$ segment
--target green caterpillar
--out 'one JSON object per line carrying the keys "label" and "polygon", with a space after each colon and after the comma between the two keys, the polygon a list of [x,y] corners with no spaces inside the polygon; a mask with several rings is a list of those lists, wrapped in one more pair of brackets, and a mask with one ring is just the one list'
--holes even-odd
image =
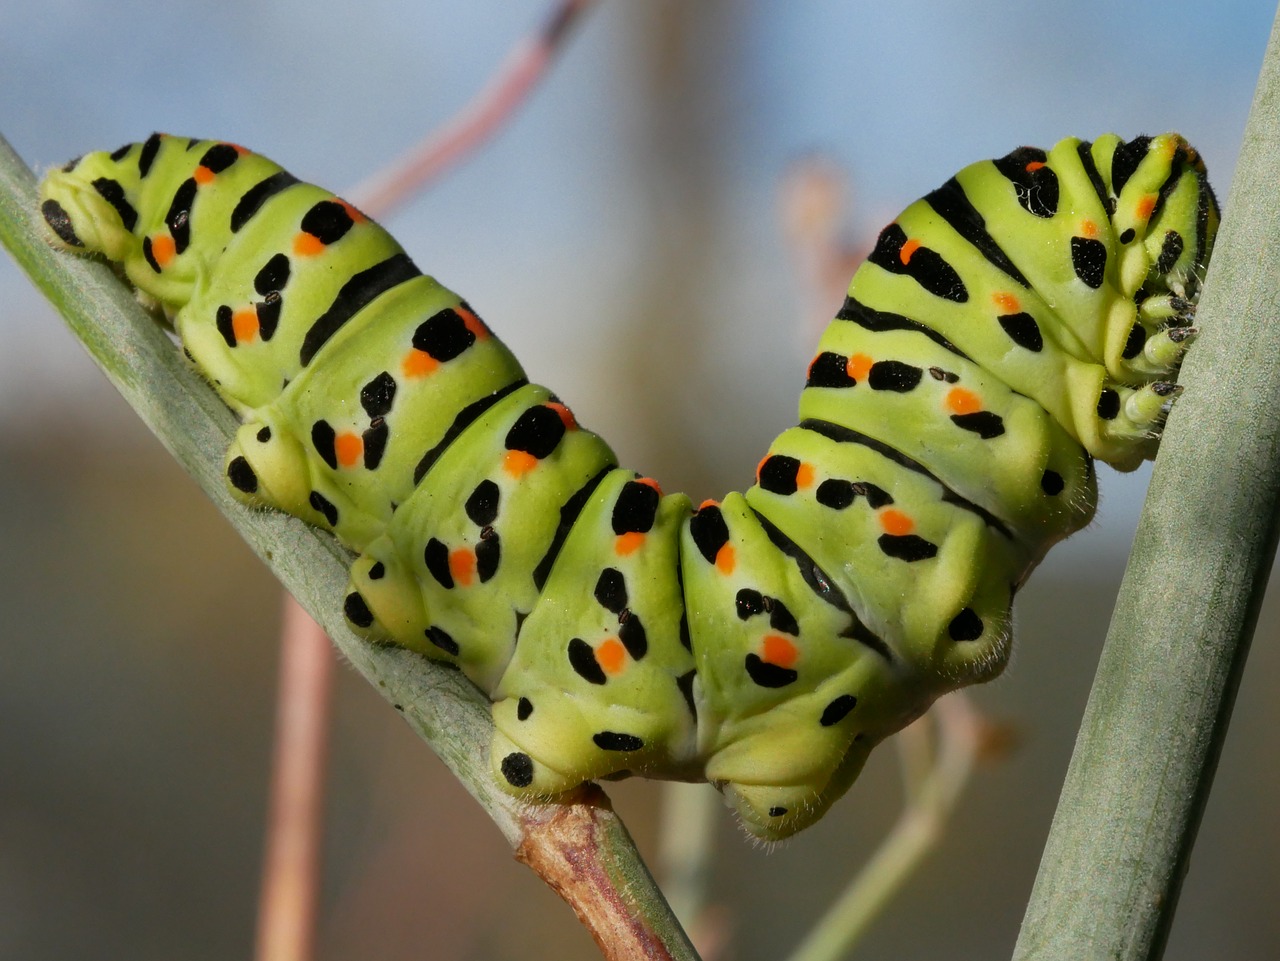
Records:
{"label": "green caterpillar", "polygon": [[1047,152],[1031,147],[967,167],[885,227],[811,362],[796,425],[776,438],[748,491],[698,505],[630,471],[547,390],[535,384],[467,303],[418,270],[392,237],[347,203],[237,145],[158,135],[109,153],[92,153],[45,177],[42,212],[62,247],[105,255],[170,320],[189,358],[245,421],[226,458],[227,481],[244,503],[281,509],[332,532],[357,554],[344,611],[357,632],[457,665],[495,700],[494,777],[511,792],[548,797],[588,779],[629,775],[713,781],[755,836],[781,839],[817,820],[857,776],[871,747],[921,714],[941,693],[997,675],[1009,656],[1011,598],[1049,546],[1087,524],[1097,503],[1093,457],[1126,471],[1154,454],[1182,355],[1194,335],[1194,306],[1220,216],[1199,155],[1177,135],[1063,141]]}

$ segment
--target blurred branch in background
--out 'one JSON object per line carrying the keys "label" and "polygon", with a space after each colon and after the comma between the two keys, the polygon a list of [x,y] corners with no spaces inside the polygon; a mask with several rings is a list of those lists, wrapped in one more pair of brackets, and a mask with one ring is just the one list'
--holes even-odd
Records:
{"label": "blurred branch in background", "polygon": [[308,961],[313,956],[321,871],[325,789],[335,660],[331,643],[309,614],[286,592],[284,596],[276,726],[256,951],[257,961]]}
{"label": "blurred branch in background", "polygon": [[578,18],[593,6],[595,0],[560,0],[540,28],[519,42],[485,87],[448,122],[424,138],[415,146],[349,193],[348,199],[370,217],[380,220],[453,165],[463,160],[511,119],[552,65]]}

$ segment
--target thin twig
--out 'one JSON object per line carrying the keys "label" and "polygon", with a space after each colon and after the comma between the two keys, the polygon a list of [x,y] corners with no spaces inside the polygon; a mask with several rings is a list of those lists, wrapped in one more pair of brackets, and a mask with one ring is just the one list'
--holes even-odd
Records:
{"label": "thin twig", "polygon": [[982,747],[984,722],[961,691],[939,700],[933,709],[940,736],[937,756],[928,775],[916,783],[913,775],[905,780],[915,784],[916,795],[907,799],[897,823],[868,862],[791,956],[789,961],[836,961],[847,956],[848,951],[939,840],[945,823],[969,778]]}
{"label": "thin twig", "polygon": [[500,128],[529,96],[562,48],[571,27],[595,0],[561,0],[537,31],[519,41],[487,85],[448,122],[427,136],[405,154],[350,192],[348,199],[369,216],[379,219],[405,202],[408,196],[473,151]]}
{"label": "thin twig", "polygon": [[310,961],[314,954],[316,910],[321,870],[322,829],[335,658],[328,637],[287,592],[285,596],[281,640],[281,662],[266,848],[259,908],[256,961]]}

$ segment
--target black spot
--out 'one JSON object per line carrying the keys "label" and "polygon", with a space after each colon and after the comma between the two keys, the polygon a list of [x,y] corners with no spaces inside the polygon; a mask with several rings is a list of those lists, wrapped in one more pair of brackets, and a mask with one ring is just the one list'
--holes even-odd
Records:
{"label": "black spot", "polygon": [[631,532],[646,533],[652,529],[660,501],[659,491],[651,484],[629,481],[622,488],[612,510],[612,527],[615,534],[620,535]]}
{"label": "black spot", "polygon": [[397,388],[395,380],[389,372],[383,371],[373,378],[360,389],[360,403],[366,414],[371,418],[381,417],[385,416],[391,411]]}
{"label": "black spot", "polygon": [[642,660],[647,653],[647,633],[639,616],[629,611],[624,611],[620,617],[619,639],[633,660],[637,661]]}
{"label": "black spot", "polygon": [[1149,151],[1149,146],[1152,139],[1148,136],[1140,136],[1128,142],[1122,142],[1117,146],[1112,158],[1112,168],[1111,173],[1112,191],[1118,196]]}
{"label": "black spot", "polygon": [[495,575],[500,565],[501,553],[501,541],[496,531],[491,527],[485,527],[481,532],[481,538],[475,549],[475,554],[477,565],[477,574],[481,583],[486,583]]}
{"label": "black spot", "polygon": [[1103,242],[1094,238],[1088,238],[1073,236],[1071,240],[1071,254],[1073,267],[1078,278],[1091,289],[1097,289],[1101,287],[1104,280],[1107,257],[1107,249]]}
{"label": "black spot", "polygon": [[215,312],[215,327],[229,348],[234,348],[238,345],[233,323],[233,312],[228,305],[220,305]]}
{"label": "black spot", "polygon": [[385,565],[380,561],[376,561],[370,568],[367,575],[370,580],[379,580],[383,578],[386,572]]}
{"label": "black spot", "polygon": [[517,720],[522,721],[526,720],[533,714],[533,706],[527,697],[520,697],[517,706]]}
{"label": "black spot", "polygon": [[872,390],[905,393],[915,389],[919,384],[923,376],[923,369],[893,360],[878,361],[871,366],[868,376],[868,384]]}
{"label": "black spot", "polygon": [[271,292],[281,292],[287,284],[290,276],[291,268],[289,258],[280,252],[271,257],[257,273],[254,279],[254,288],[258,294],[264,296]]}
{"label": "black spot", "polygon": [[1047,155],[1042,149],[1031,147],[1021,147],[1002,158],[992,161],[997,170],[1013,184],[1018,202],[1028,213],[1043,219],[1051,218],[1057,213],[1060,196],[1060,188],[1057,174],[1047,164]]}
{"label": "black spot", "polygon": [[743,588],[738,591],[735,598],[735,605],[738,618],[744,621],[751,617],[764,612],[765,608],[765,600],[761,592],[748,588]]}
{"label": "black spot", "polygon": [[226,471],[229,482],[237,489],[248,494],[256,493],[258,489],[258,477],[246,459],[242,456],[237,456],[228,463]]}
{"label": "black spot", "polygon": [[303,217],[300,226],[302,231],[315,237],[326,246],[334,243],[342,238],[353,227],[353,220],[346,207],[332,199],[316,203]]}
{"label": "black spot", "polygon": [[1002,435],[1006,432],[1001,416],[988,411],[978,411],[973,413],[951,415],[952,422],[962,429],[975,433],[985,441]]}
{"label": "black spot", "polygon": [[604,731],[593,735],[592,741],[602,750],[618,752],[631,752],[640,750],[644,748],[644,741],[639,737],[629,734]]}
{"label": "black spot", "polygon": [[1043,474],[1041,480],[1041,486],[1043,491],[1050,496],[1056,496],[1062,492],[1065,486],[1064,480],[1061,474],[1053,470],[1046,469]]}
{"label": "black spot", "polygon": [[140,176],[144,178],[148,176],[151,167],[161,145],[162,139],[160,133],[153,133],[143,144],[139,155],[138,166]]}
{"label": "black spot", "polygon": [[1170,274],[1184,250],[1184,241],[1178,232],[1170,230],[1166,232],[1155,268],[1156,273],[1161,275]]}
{"label": "black spot", "polygon": [[459,646],[449,633],[436,626],[432,626],[425,629],[424,633],[426,638],[435,646],[453,656],[457,656],[459,652]]}
{"label": "black spot", "polygon": [[446,589],[451,589],[455,586],[449,565],[449,551],[447,546],[437,538],[432,537],[425,546],[423,554],[425,566],[437,582]]}
{"label": "black spot", "polygon": [[384,454],[389,437],[389,428],[383,418],[377,417],[369,427],[361,433],[363,448],[363,464],[366,469],[375,470],[379,465]]}
{"label": "black spot", "polygon": [[998,321],[1005,332],[1014,343],[1031,352],[1040,352],[1043,347],[1043,338],[1037,323],[1031,315],[1025,312],[998,316]]}
{"label": "black spot", "polygon": [[255,311],[258,321],[260,335],[263,341],[271,340],[277,328],[283,303],[282,295],[277,291],[269,291],[264,297],[263,301],[255,305]]}
{"label": "black spot", "polygon": [[718,505],[708,505],[699,509],[690,520],[690,533],[699,552],[709,564],[714,564],[719,551],[729,541],[729,531],[722,512]]}
{"label": "black spot", "polygon": [[504,443],[505,449],[526,452],[538,459],[543,459],[553,452],[566,432],[567,428],[557,411],[547,405],[537,405],[524,411],[507,433]]}
{"label": "black spot", "polygon": [[878,538],[878,545],[885,555],[910,563],[930,559],[936,556],[938,549],[936,545],[914,534],[900,535],[893,535],[885,533]]}
{"label": "black spot", "polygon": [[1114,389],[1104,388],[1101,392],[1097,407],[1097,415],[1104,420],[1112,420],[1119,414],[1120,406],[1120,396]]}
{"label": "black spot", "polygon": [[968,302],[968,292],[957,271],[937,252],[925,246],[917,246],[908,256],[904,264],[902,253],[908,238],[900,224],[892,223],[882,230],[875,247],[866,260],[891,273],[909,276],[928,292],[944,299],[958,303]]}
{"label": "black spot", "polygon": [[331,469],[337,470],[336,439],[336,433],[332,427],[327,421],[321,420],[313,424],[311,435],[313,446],[324,461]]}
{"label": "black spot", "polygon": [[484,527],[494,523],[498,515],[500,500],[500,489],[496,483],[490,479],[485,479],[478,484],[467,499],[464,509],[469,519],[477,526]]}
{"label": "black spot", "polygon": [[768,815],[775,818],[785,816],[788,812],[788,808],[781,806],[773,806],[768,810]]}
{"label": "black spot", "polygon": [[285,171],[280,171],[261,181],[245,192],[236,205],[230,217],[230,229],[232,233],[239,232],[254,216],[270,198],[299,182],[297,178]]}
{"label": "black spot", "polygon": [[835,510],[843,510],[853,503],[855,496],[855,489],[851,481],[833,478],[824,481],[819,485],[815,496],[818,503]]}
{"label": "black spot", "polygon": [[175,245],[175,254],[182,254],[190,244],[190,221],[191,207],[195,200],[198,189],[198,183],[192,178],[185,181],[176,190],[165,220]]}
{"label": "black spot", "polygon": [[330,527],[337,527],[339,517],[337,507],[317,491],[312,491],[309,497],[309,502],[312,507],[325,518]]}
{"label": "black spot", "polygon": [[571,638],[567,648],[568,661],[575,672],[590,684],[599,685],[604,685],[608,679],[596,658],[594,649],[580,638]]}
{"label": "black spot", "polygon": [[594,597],[600,605],[616,615],[620,613],[627,606],[628,598],[625,579],[622,573],[614,568],[605,568],[600,574],[594,589]]}
{"label": "black spot", "polygon": [[109,178],[98,178],[93,181],[92,185],[99,195],[115,209],[125,229],[132,232],[137,224],[137,210],[127,201],[124,189],[119,182]]}
{"label": "black spot", "polygon": [[745,658],[745,670],[753,682],[761,687],[774,689],[786,686],[796,681],[799,673],[792,669],[785,668],[766,662],[754,653],[748,653]]}
{"label": "black spot", "polygon": [[853,386],[858,382],[848,373],[848,359],[842,355],[830,352],[822,352],[810,364],[805,387],[847,388]]}
{"label": "black spot", "polygon": [[795,493],[798,488],[798,474],[802,463],[796,458],[785,455],[773,455],[766,458],[760,465],[758,472],[758,483],[761,488],[772,493],[787,496]]}
{"label": "black spot", "polygon": [[418,326],[413,335],[412,343],[415,348],[426,353],[439,362],[444,363],[457,357],[476,342],[475,334],[467,327],[463,317],[451,308],[446,308],[433,315]]}
{"label": "black spot", "polygon": [[234,147],[228,144],[220,143],[209,148],[200,160],[200,165],[215,173],[220,173],[236,162],[240,155]]}
{"label": "black spot", "polygon": [[953,618],[948,627],[949,636],[955,641],[960,642],[973,641],[981,637],[985,629],[983,621],[971,608],[966,607]]}
{"label": "black spot", "polygon": [[1137,356],[1144,348],[1147,337],[1145,330],[1141,324],[1135,323],[1131,329],[1127,338],[1125,346],[1122,352],[1123,359],[1131,359]]}
{"label": "black spot", "polygon": [[826,706],[820,719],[820,725],[824,727],[834,726],[844,719],[856,706],[858,700],[855,695],[845,694],[835,699]]}
{"label": "black spot", "polygon": [[350,592],[344,600],[344,613],[348,621],[360,628],[367,628],[372,625],[374,618],[364,598],[357,592]]}
{"label": "black spot", "polygon": [[162,273],[162,268],[156,259],[154,255],[153,245],[151,236],[144,237],[142,245],[144,257],[155,273]]}
{"label": "black spot", "polygon": [[512,786],[519,788],[526,788],[532,783],[534,774],[533,762],[529,755],[522,752],[513,752],[502,759],[500,766],[501,773]]}
{"label": "black spot", "polygon": [[256,440],[261,443],[266,443],[270,440],[272,435],[271,428],[268,426],[263,426],[255,435]]}
{"label": "black spot", "polygon": [[1132,242],[1136,236],[1136,231],[1132,228],[1126,228],[1119,236],[1119,244],[1126,245]]}
{"label": "black spot", "polygon": [[55,234],[66,244],[77,247],[83,247],[84,243],[76,234],[70,218],[64,208],[56,200],[49,199],[44,201],[41,207],[42,215]]}
{"label": "black spot", "polygon": [[776,598],[765,598],[766,607],[770,610],[770,626],[775,630],[795,636],[800,634],[798,625],[793,615],[782,601]]}

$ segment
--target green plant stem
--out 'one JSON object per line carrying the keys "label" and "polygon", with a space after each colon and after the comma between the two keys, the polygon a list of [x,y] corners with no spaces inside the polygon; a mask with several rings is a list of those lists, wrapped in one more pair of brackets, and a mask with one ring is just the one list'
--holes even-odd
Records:
{"label": "green plant stem", "polygon": [[1280,434],[1275,398],[1280,397],[1280,138],[1280,19],[1272,33],[1197,322],[1203,331],[1183,369],[1184,392],[1170,418],[1127,572],[1014,957],[1020,961],[1126,961],[1161,957],[1221,747],[1261,598],[1275,552]]}
{"label": "green plant stem", "polygon": [[0,240],[51,302],[120,392],[256,552],[327,633],[346,658],[397,709],[475,797],[526,863],[533,864],[547,882],[571,903],[607,957],[697,958],[620,823],[600,791],[582,791],[579,804],[532,805],[499,791],[488,771],[488,745],[492,731],[487,699],[459,674],[405,650],[371,645],[349,632],[340,605],[346,593],[348,556],[333,539],[281,513],[248,510],[229,497],[223,478],[223,456],[238,422],[205,381],[182,361],[173,343],[105,264],[56,252],[49,245],[38,213],[33,174],[0,136]]}

